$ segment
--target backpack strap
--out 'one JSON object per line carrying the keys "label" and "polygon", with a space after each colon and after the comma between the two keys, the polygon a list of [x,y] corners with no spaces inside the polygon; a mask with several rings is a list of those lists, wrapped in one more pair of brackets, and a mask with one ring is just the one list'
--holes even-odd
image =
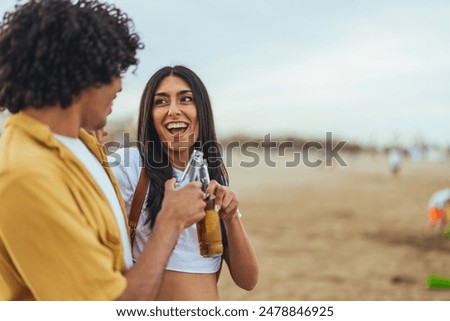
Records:
{"label": "backpack strap", "polygon": [[136,233],[136,228],[142,209],[144,201],[148,188],[149,183],[149,179],[145,167],[142,167],[139,179],[133,198],[129,217],[128,221],[128,225],[130,228],[130,236],[131,246],[133,247],[134,242]]}

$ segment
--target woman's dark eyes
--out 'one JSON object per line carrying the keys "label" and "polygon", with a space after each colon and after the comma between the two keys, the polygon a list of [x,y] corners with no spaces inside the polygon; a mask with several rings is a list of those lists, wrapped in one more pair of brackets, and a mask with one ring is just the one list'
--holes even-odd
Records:
{"label": "woman's dark eyes", "polygon": [[156,99],[154,102],[155,105],[161,105],[166,103],[168,102],[164,99]]}
{"label": "woman's dark eyes", "polygon": [[192,102],[193,100],[193,98],[189,96],[184,96],[186,97],[183,97],[179,100],[182,102]]}
{"label": "woman's dark eyes", "polygon": [[[170,102],[166,99],[159,98],[161,99],[155,99],[154,101],[154,105],[159,106],[168,104]],[[193,97],[189,96],[183,96],[185,97],[181,97],[179,102],[182,103],[188,103],[193,102]]]}

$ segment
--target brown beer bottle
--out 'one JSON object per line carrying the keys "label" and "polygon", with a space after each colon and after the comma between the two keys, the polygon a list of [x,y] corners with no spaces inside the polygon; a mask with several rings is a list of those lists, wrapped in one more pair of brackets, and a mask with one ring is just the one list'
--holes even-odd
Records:
{"label": "brown beer bottle", "polygon": [[[219,214],[214,209],[215,202],[214,201],[215,197],[212,195],[206,199],[205,217],[197,223],[197,232],[200,254],[204,257],[211,257],[223,255],[223,248]],[[203,191],[205,191],[210,181],[207,163],[204,159],[199,171],[199,179],[202,184]]]}
{"label": "brown beer bottle", "polygon": [[[196,224],[200,255],[204,257],[211,257],[223,255],[223,249],[219,215],[214,209],[214,195],[210,195],[205,201],[207,204],[205,210],[206,214],[205,217]],[[202,190],[205,192],[210,180],[207,163],[203,158],[203,152],[198,150],[194,150],[191,155],[189,162],[185,169],[181,178],[176,184],[176,188],[180,188],[189,182],[196,181],[200,181],[202,185]]]}

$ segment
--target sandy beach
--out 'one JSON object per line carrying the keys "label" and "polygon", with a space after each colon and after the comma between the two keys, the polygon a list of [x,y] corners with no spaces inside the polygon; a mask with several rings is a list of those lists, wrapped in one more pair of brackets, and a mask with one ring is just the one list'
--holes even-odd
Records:
{"label": "sandy beach", "polygon": [[231,188],[238,194],[244,224],[257,253],[260,266],[260,279],[256,288],[250,292],[239,289],[230,278],[227,267],[223,269],[219,285],[222,300],[400,300],[450,300],[450,290],[430,290],[426,288],[426,280],[429,273],[450,277],[450,241],[439,237],[426,237],[423,232],[427,222],[427,205],[430,195],[437,190],[450,185],[450,163],[419,163],[404,161],[399,176],[395,177],[390,173],[386,155],[346,155],[344,159],[348,166],[309,168],[302,164],[287,169],[284,163],[290,159],[288,155],[276,158],[277,167],[270,167],[264,164],[251,168],[239,167],[241,157],[234,155],[232,166],[228,168],[231,180]]}

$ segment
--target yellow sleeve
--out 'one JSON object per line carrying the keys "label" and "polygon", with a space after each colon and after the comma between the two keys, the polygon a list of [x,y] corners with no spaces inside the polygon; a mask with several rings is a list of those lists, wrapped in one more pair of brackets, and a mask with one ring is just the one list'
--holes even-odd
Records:
{"label": "yellow sleeve", "polygon": [[2,175],[0,186],[0,237],[21,279],[30,290],[37,300],[109,300],[117,298],[126,287],[126,280],[122,273],[113,269],[114,253],[97,239],[97,230],[86,221],[69,189],[59,177],[29,171],[25,172]]}

